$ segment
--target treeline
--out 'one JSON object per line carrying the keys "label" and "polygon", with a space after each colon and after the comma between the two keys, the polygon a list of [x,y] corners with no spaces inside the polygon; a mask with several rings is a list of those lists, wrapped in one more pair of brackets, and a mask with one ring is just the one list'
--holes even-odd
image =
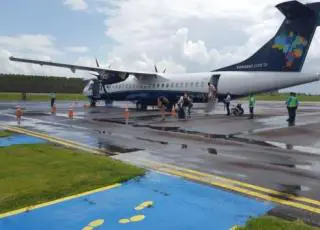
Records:
{"label": "treeline", "polygon": [[43,76],[31,75],[9,74],[0,74],[0,92],[15,92],[38,93],[48,93],[52,92],[61,93],[82,93],[83,89],[87,83],[80,78],[69,78],[65,77]]}

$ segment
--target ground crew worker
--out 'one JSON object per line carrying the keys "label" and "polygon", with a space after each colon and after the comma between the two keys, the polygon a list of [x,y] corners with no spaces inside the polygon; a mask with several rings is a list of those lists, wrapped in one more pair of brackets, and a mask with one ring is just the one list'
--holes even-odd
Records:
{"label": "ground crew worker", "polygon": [[230,93],[227,93],[226,98],[225,97],[224,101],[227,111],[227,116],[230,116],[230,110],[229,106],[230,108],[231,97]]}
{"label": "ground crew worker", "polygon": [[249,119],[253,119],[254,113],[254,109],[256,101],[254,96],[253,93],[250,93],[249,98],[249,106],[250,114]]}
{"label": "ground crew worker", "polygon": [[52,93],[51,94],[51,107],[53,107],[55,102],[56,97],[56,93],[54,92]]}
{"label": "ground crew worker", "polygon": [[297,98],[295,93],[293,92],[291,92],[289,97],[286,103],[287,104],[288,114],[289,117],[287,121],[289,122],[289,125],[294,125],[295,123],[296,111],[298,107],[299,102]]}

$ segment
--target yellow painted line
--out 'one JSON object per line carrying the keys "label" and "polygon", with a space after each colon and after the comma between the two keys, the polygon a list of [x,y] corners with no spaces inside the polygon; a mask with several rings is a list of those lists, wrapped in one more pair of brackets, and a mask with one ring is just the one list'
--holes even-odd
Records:
{"label": "yellow painted line", "polygon": [[174,175],[179,176],[196,181],[199,181],[204,183],[209,184],[226,189],[226,190],[235,191],[249,196],[258,198],[272,202],[281,204],[289,206],[300,209],[307,210],[307,211],[320,214],[320,209],[303,204],[285,200],[283,200],[279,198],[273,197],[269,195],[238,187],[231,184],[226,184],[222,182],[212,181],[205,179],[202,177],[193,174],[187,173],[186,173],[172,169],[164,168],[158,168],[157,170],[161,172],[163,172]]}
{"label": "yellow painted line", "polygon": [[[226,178],[197,171],[191,169],[183,168],[178,166],[141,159],[141,161],[148,162],[148,164],[161,165],[169,168],[163,169],[156,168],[156,170],[183,177],[202,182],[207,183],[230,190],[237,191],[237,192],[256,197],[266,200],[298,208],[306,210],[311,212],[320,213],[320,209],[299,203],[295,203],[291,201],[281,200],[283,199],[273,197],[269,195],[260,193],[250,190],[234,186],[230,184],[228,185],[224,183],[220,182],[215,182],[208,180],[206,180],[198,176],[214,177],[223,181],[228,182],[257,190],[263,192],[276,195],[282,195],[286,196],[291,199],[295,200],[309,203],[317,205],[320,205],[320,202],[312,199],[302,197],[298,197],[288,194],[246,183]],[[30,133],[36,136],[41,136],[46,138],[44,139],[52,140],[61,144],[73,147],[79,147],[79,143],[74,142],[71,144],[66,141],[62,140],[56,140],[49,136],[45,134],[44,135],[27,130],[16,128],[9,127],[5,129],[15,129],[21,132]],[[97,152],[93,148],[81,147],[84,149],[91,152]],[[181,170],[182,171],[175,170],[174,168]],[[168,169],[172,167],[174,169]]]}
{"label": "yellow painted line", "polygon": [[11,131],[20,133],[25,134],[43,139],[66,146],[74,148],[79,149],[90,152],[98,154],[106,154],[98,149],[92,148],[88,146],[84,145],[80,143],[72,142],[60,139],[61,138],[54,137],[41,133],[19,128],[13,127],[8,127],[0,126],[3,128]]}
{"label": "yellow painted line", "polygon": [[[82,143],[70,141],[71,140],[64,140],[60,138],[49,135],[44,133],[38,132],[33,131],[17,127],[12,127],[12,126],[10,127],[6,127],[6,129],[11,129],[13,131],[24,133],[28,133],[30,135],[39,135],[46,139],[50,138],[51,140],[54,139],[58,141],[63,141],[63,142],[77,146],[82,146],[82,147],[94,150],[100,150],[96,148],[93,148],[90,146],[82,144]],[[4,126],[3,128],[5,128]]]}
{"label": "yellow painted line", "polygon": [[200,172],[195,170],[179,167],[179,166],[162,163],[157,162],[144,159],[141,159],[141,161],[148,162],[148,164],[156,164],[161,165],[165,167],[174,168],[182,171],[191,173],[202,176],[209,177],[213,177],[223,181],[229,182],[244,187],[254,189],[258,191],[268,193],[270,194],[284,196],[289,198],[289,199],[298,201],[308,203],[315,205],[320,206],[320,201],[311,199],[310,198],[294,196],[294,195],[270,189],[255,185],[231,179],[202,172]]}
{"label": "yellow painted line", "polygon": [[118,184],[115,184],[107,186],[89,191],[82,193],[66,197],[52,201],[32,206],[30,206],[20,209],[13,211],[8,212],[6,213],[0,214],[0,219],[11,216],[19,214],[24,212],[29,211],[40,208],[55,204],[63,202],[69,200],[77,198],[99,192],[108,190],[119,187],[122,185],[120,183],[116,183]]}

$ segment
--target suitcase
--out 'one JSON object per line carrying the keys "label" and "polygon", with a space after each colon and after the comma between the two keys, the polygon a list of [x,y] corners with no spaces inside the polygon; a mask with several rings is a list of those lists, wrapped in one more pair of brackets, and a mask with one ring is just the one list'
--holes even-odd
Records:
{"label": "suitcase", "polygon": [[178,111],[178,118],[181,119],[185,119],[186,114],[185,113],[184,109],[180,108]]}

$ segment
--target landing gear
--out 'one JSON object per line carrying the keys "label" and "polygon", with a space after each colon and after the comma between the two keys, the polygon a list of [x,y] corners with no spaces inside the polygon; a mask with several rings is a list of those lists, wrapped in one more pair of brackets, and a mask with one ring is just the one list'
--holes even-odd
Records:
{"label": "landing gear", "polygon": [[96,101],[95,100],[91,100],[90,105],[92,107],[96,107]]}
{"label": "landing gear", "polygon": [[147,105],[141,102],[137,102],[136,105],[137,112],[138,111],[146,111],[147,109]]}
{"label": "landing gear", "polygon": [[113,103],[113,101],[109,100],[105,100],[105,106],[108,107],[112,107]]}

